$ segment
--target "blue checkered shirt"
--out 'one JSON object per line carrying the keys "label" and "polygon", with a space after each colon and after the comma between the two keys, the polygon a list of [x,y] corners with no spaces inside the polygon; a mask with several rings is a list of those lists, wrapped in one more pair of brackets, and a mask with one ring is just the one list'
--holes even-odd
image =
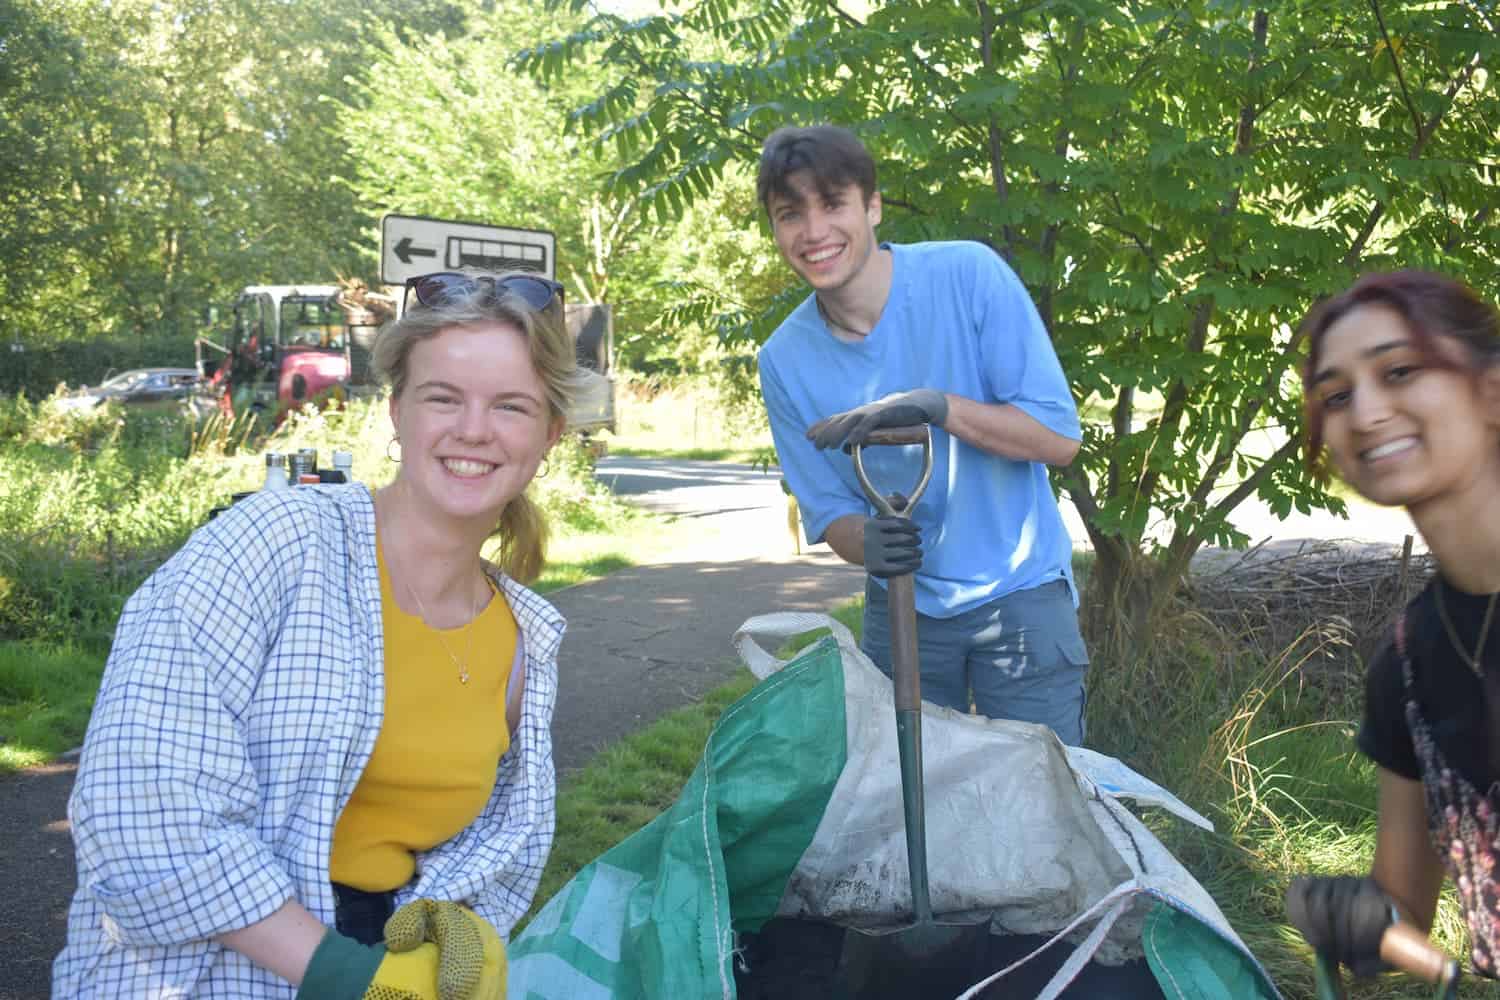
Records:
{"label": "blue checkered shirt", "polygon": [[[54,964],[54,997],[294,997],[295,988],[213,941],[214,936],[254,924],[294,898],[331,927],[335,916],[328,864],[335,824],[371,755],[383,717],[383,632],[373,503],[364,486],[308,487],[254,494],[202,528],[133,595],[123,611],[92,716],[69,812],[78,860],[78,886],[71,905],[66,946]],[[519,623],[526,659],[522,719],[485,808],[469,829],[419,857],[416,876],[397,894],[398,905],[416,897],[465,901],[506,936],[529,906],[552,843],[556,795],[550,729],[556,695],[556,657],[566,623],[550,604],[497,571],[493,573]]]}

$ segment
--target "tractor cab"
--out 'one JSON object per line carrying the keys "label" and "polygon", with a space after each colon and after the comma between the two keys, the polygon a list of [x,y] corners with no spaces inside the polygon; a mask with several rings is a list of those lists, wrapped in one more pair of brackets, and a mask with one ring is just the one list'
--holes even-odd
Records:
{"label": "tractor cab", "polygon": [[[287,412],[309,402],[342,401],[350,386],[352,372],[369,370],[362,361],[379,318],[349,300],[349,293],[334,285],[244,287],[234,303],[231,320],[222,344],[199,338],[198,364],[217,397],[219,408],[234,416],[263,412],[279,422]],[[203,347],[214,349],[218,356],[206,359]]]}

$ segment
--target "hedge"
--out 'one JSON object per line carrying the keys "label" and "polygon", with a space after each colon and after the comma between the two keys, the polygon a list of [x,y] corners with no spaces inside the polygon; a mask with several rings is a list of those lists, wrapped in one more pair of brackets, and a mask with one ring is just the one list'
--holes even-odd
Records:
{"label": "hedge", "polygon": [[32,399],[48,396],[60,381],[72,386],[96,384],[109,374],[140,367],[192,367],[194,360],[192,339],[177,334],[58,341],[42,346],[27,345],[23,351],[15,351],[9,343],[0,342],[0,393],[11,395],[22,392]]}

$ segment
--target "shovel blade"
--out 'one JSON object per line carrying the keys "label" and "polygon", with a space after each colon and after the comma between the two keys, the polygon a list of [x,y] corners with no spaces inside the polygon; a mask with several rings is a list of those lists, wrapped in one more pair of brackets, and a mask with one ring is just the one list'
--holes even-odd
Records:
{"label": "shovel blade", "polygon": [[925,922],[873,932],[851,929],[845,931],[838,976],[850,1000],[909,1000],[913,997],[956,997],[984,975],[981,964],[989,932],[988,921],[976,924],[952,924]]}

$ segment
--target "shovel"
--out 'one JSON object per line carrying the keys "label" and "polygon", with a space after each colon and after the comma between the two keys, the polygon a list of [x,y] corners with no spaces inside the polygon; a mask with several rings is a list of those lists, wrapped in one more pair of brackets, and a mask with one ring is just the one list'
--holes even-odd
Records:
{"label": "shovel", "polygon": [[[879,996],[901,997],[955,995],[973,982],[972,974],[988,937],[988,915],[966,921],[934,918],[929,891],[922,759],[920,679],[913,576],[908,574],[887,580],[892,654],[894,698],[908,864],[914,916],[909,924],[877,928],[848,928],[840,962],[840,978],[856,998]],[[918,480],[903,499],[900,494],[886,497],[869,482],[858,444],[851,449],[856,475],[869,501],[882,516],[909,517],[932,476],[931,428],[924,426],[875,431],[863,446],[922,444],[922,469]]]}

